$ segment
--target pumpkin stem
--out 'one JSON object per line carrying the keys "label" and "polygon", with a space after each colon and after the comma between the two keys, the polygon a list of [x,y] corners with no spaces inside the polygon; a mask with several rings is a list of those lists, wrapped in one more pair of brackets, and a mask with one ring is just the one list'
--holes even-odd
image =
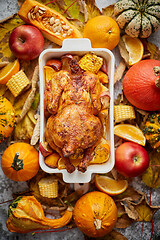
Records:
{"label": "pumpkin stem", "polygon": [[160,88],[160,67],[158,66],[156,66],[153,68],[155,76],[159,76],[158,77],[155,82],[156,87]]}
{"label": "pumpkin stem", "polygon": [[14,157],[14,158],[13,162],[11,166],[14,170],[18,171],[22,169],[23,169],[23,159],[20,159],[18,158],[20,154],[17,152]]}
{"label": "pumpkin stem", "polygon": [[100,230],[101,228],[101,226],[102,220],[98,219],[95,219],[94,224],[96,228],[96,230]]}

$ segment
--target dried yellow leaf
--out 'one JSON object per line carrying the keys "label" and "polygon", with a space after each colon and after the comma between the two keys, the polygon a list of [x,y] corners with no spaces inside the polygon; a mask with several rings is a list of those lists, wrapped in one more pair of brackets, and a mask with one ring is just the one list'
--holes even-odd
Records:
{"label": "dried yellow leaf", "polygon": [[160,165],[159,152],[154,152],[154,151],[149,153],[150,159],[150,165],[149,167],[142,176],[142,181],[149,187],[154,188],[158,188],[160,185]]}
{"label": "dried yellow leaf", "polygon": [[147,205],[144,200],[141,204],[136,206],[135,208],[138,214],[137,222],[138,221],[144,221],[149,222],[151,221],[153,217],[154,211],[148,206]]}
{"label": "dried yellow leaf", "polygon": [[114,76],[114,85],[118,80],[119,82],[122,78],[126,68],[126,64],[124,60],[122,59],[119,64],[115,71]]}

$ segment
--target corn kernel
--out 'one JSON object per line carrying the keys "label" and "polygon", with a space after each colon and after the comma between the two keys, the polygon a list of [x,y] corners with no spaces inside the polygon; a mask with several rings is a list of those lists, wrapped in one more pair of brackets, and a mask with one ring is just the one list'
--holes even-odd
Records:
{"label": "corn kernel", "polygon": [[121,122],[127,120],[135,119],[135,112],[133,107],[128,105],[116,105],[118,106],[114,106],[114,117],[115,123]]}
{"label": "corn kernel", "polygon": [[58,181],[54,176],[50,176],[48,177],[42,178],[38,183],[40,194],[41,196],[49,198],[54,198],[58,197]]}
{"label": "corn kernel", "polygon": [[96,74],[102,66],[103,64],[103,58],[99,57],[94,54],[90,53],[85,54],[82,58],[81,58],[79,62],[79,66],[84,70],[89,71]]}
{"label": "corn kernel", "polygon": [[21,69],[18,73],[14,74],[11,78],[7,83],[8,84],[6,84],[9,89],[14,96],[15,97],[17,97],[22,91],[30,82],[25,73],[24,73]]}

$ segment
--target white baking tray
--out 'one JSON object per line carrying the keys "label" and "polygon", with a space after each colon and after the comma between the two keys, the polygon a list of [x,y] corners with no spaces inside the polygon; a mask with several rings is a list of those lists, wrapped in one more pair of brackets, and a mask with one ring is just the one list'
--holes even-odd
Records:
{"label": "white baking tray", "polygon": [[108,69],[109,83],[110,98],[109,121],[106,138],[109,142],[110,148],[110,156],[109,160],[105,163],[101,164],[97,164],[88,166],[87,171],[83,173],[76,169],[73,173],[68,173],[66,169],[59,170],[58,168],[54,169],[49,167],[45,164],[44,159],[41,153],[39,153],[39,158],[40,166],[42,170],[48,173],[62,173],[64,182],[71,183],[86,183],[90,181],[92,173],[106,173],[112,170],[115,162],[114,157],[114,135],[113,128],[114,120],[113,116],[114,96],[114,71],[115,61],[113,53],[109,50],[104,48],[92,48],[91,45],[90,40],[84,38],[82,39],[65,39],[63,42],[62,48],[47,49],[42,52],[39,58],[39,63],[40,85],[40,141],[45,141],[44,137],[45,123],[46,125],[44,114],[44,83],[45,81],[43,68],[48,60],[52,58],[59,58],[66,54],[70,54],[82,56],[88,52],[92,52],[99,56],[103,57],[106,60]]}

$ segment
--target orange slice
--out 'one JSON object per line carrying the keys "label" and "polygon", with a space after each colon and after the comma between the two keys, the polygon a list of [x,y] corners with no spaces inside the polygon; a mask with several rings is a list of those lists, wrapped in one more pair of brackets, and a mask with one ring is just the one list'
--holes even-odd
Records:
{"label": "orange slice", "polygon": [[139,38],[133,38],[127,35],[123,35],[122,38],[122,39],[125,44],[126,48],[129,53],[129,65],[132,65],[140,61],[142,58],[144,51],[144,47],[142,43]]}
{"label": "orange slice", "polygon": [[110,154],[110,147],[106,140],[104,138],[96,147],[94,150],[93,154],[94,154],[93,158],[92,159],[89,163],[90,164],[100,164],[104,163],[109,160]]}
{"label": "orange slice", "polygon": [[115,180],[107,176],[103,175],[96,175],[95,178],[95,184],[98,189],[103,192],[113,196],[122,193],[127,189],[128,185],[128,181],[126,180]]}
{"label": "orange slice", "polygon": [[59,170],[66,169],[65,160],[62,158],[61,157],[58,161],[58,168]]}
{"label": "orange slice", "polygon": [[57,168],[59,159],[60,159],[60,155],[57,153],[52,153],[52,154],[46,157],[45,160],[44,159],[46,165],[52,168]]}
{"label": "orange slice", "polygon": [[15,60],[15,61],[8,64],[0,70],[0,84],[6,84],[11,77],[18,72],[20,68],[20,64],[18,59]]}
{"label": "orange slice", "polygon": [[54,73],[56,72],[52,67],[48,66],[44,66],[44,71],[45,81],[47,84],[49,80],[52,79]]}
{"label": "orange slice", "polygon": [[137,127],[133,125],[129,124],[119,124],[114,126],[114,134],[126,140],[134,142],[139,144],[143,146],[145,146],[146,140],[146,139],[142,131]]}

